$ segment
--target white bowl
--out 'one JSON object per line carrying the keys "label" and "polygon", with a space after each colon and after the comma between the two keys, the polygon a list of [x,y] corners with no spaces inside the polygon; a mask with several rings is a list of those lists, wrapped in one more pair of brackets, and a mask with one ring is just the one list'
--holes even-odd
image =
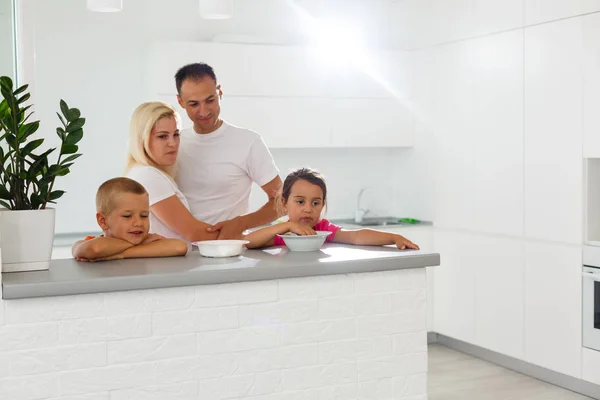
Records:
{"label": "white bowl", "polygon": [[302,236],[291,233],[281,234],[283,235],[276,235],[282,238],[287,247],[292,251],[314,251],[319,250],[327,238],[332,232],[328,231],[317,231],[315,235],[308,235]]}
{"label": "white bowl", "polygon": [[250,242],[246,240],[210,240],[206,241],[202,241],[192,242],[192,244],[197,246],[201,255],[205,257],[212,257],[216,258],[221,257],[231,257],[240,255],[243,252],[245,243],[246,244]]}

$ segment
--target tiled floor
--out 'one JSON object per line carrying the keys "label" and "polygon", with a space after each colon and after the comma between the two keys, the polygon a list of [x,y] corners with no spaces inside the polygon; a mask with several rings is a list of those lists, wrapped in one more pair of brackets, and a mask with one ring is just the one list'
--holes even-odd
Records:
{"label": "tiled floor", "polygon": [[439,345],[429,345],[429,367],[428,380],[429,400],[585,400],[589,398],[529,377]]}

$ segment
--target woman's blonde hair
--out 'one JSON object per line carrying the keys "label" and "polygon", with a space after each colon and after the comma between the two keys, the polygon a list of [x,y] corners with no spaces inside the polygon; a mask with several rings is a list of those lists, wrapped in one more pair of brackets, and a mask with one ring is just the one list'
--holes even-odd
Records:
{"label": "woman's blonde hair", "polygon": [[129,141],[129,149],[126,166],[126,172],[133,167],[137,165],[152,166],[163,171],[173,178],[175,177],[176,169],[176,165],[166,167],[157,165],[152,159],[149,148],[149,144],[152,130],[155,126],[158,120],[168,117],[174,117],[179,126],[180,119],[178,114],[172,106],[166,103],[158,101],[144,103],[138,106],[133,113],[130,124]]}

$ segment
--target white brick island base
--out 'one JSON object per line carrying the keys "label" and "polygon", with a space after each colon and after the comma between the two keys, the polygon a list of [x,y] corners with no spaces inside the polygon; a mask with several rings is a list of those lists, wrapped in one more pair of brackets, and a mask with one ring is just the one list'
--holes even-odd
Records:
{"label": "white brick island base", "polygon": [[426,400],[427,347],[426,342],[426,281],[424,268],[392,271],[213,285],[0,301],[0,400],[68,399],[73,400],[194,400],[240,399],[263,400],[318,400],[387,399]]}

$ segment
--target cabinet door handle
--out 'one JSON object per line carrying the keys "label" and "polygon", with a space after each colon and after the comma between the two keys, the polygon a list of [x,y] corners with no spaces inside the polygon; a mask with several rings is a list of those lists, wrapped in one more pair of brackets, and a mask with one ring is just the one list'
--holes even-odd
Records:
{"label": "cabinet door handle", "polygon": [[585,279],[586,278],[593,280],[597,282],[600,282],[600,274],[588,273],[583,272],[582,275]]}

